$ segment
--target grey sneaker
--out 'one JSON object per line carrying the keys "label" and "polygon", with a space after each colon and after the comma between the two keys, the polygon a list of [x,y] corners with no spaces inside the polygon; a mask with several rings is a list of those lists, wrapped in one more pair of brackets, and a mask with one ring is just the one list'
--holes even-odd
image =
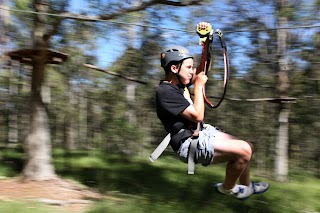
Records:
{"label": "grey sneaker", "polygon": [[253,193],[253,188],[247,187],[249,186],[241,185],[235,185],[235,187],[229,190],[225,189],[224,188],[222,183],[217,183],[215,186],[216,191],[222,194],[229,195],[241,200],[245,200],[249,198]]}
{"label": "grey sneaker", "polygon": [[257,183],[252,182],[251,185],[252,190],[253,188],[253,194],[261,194],[265,192],[269,189],[269,184],[265,182],[261,182]]}

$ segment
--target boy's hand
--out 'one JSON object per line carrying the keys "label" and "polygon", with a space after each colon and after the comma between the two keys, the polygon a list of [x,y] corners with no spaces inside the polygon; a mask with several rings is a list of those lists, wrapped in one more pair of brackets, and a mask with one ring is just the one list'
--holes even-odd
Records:
{"label": "boy's hand", "polygon": [[206,83],[208,79],[208,77],[206,76],[204,71],[199,72],[196,76],[195,81],[195,86],[199,86],[203,87]]}

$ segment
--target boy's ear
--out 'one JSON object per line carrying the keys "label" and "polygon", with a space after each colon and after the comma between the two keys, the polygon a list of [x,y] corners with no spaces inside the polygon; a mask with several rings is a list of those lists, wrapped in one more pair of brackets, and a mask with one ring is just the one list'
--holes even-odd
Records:
{"label": "boy's ear", "polygon": [[171,65],[171,67],[170,67],[172,72],[176,74],[178,71],[177,65]]}

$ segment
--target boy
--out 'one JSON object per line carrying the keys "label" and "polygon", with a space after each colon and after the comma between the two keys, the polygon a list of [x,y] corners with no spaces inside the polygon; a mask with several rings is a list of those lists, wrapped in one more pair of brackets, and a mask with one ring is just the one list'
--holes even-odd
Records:
{"label": "boy", "polygon": [[[156,106],[157,114],[167,132],[171,135],[170,145],[183,162],[187,162],[190,150],[192,145],[192,141],[196,141],[194,158],[194,162],[201,163],[205,166],[212,164],[227,162],[225,181],[215,185],[217,191],[223,194],[229,195],[239,199],[247,199],[253,194],[261,194],[268,190],[269,184],[263,182],[259,183],[255,183],[250,180],[250,162],[253,150],[253,146],[251,143],[238,139],[233,136],[223,132],[213,126],[203,123],[204,118],[205,106],[203,95],[203,87],[207,81],[207,77],[203,70],[198,70],[194,68],[193,61],[193,57],[186,48],[179,46],[166,48],[161,54],[161,65],[165,71],[165,79],[160,82],[156,92]],[[187,87],[194,84],[194,100],[192,101],[188,92]],[[200,22],[197,26],[204,29],[210,24],[206,22]],[[236,184],[238,180],[240,185]]]}

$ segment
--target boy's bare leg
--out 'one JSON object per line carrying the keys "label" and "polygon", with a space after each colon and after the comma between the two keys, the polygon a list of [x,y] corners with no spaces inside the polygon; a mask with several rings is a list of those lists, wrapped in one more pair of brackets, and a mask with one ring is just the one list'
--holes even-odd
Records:
{"label": "boy's bare leg", "polygon": [[214,158],[213,163],[218,163],[227,162],[225,181],[224,181],[223,185],[225,189],[229,189],[233,188],[238,180],[241,184],[249,186],[250,184],[250,166],[249,162],[251,158],[252,154],[252,149],[251,145],[245,141],[237,139],[231,135],[227,134],[228,133],[218,132],[215,138],[214,147],[215,151],[214,152]]}
{"label": "boy's bare leg", "polygon": [[250,186],[251,181],[250,174],[250,161],[249,161],[245,169],[239,178],[239,183],[242,185]]}

